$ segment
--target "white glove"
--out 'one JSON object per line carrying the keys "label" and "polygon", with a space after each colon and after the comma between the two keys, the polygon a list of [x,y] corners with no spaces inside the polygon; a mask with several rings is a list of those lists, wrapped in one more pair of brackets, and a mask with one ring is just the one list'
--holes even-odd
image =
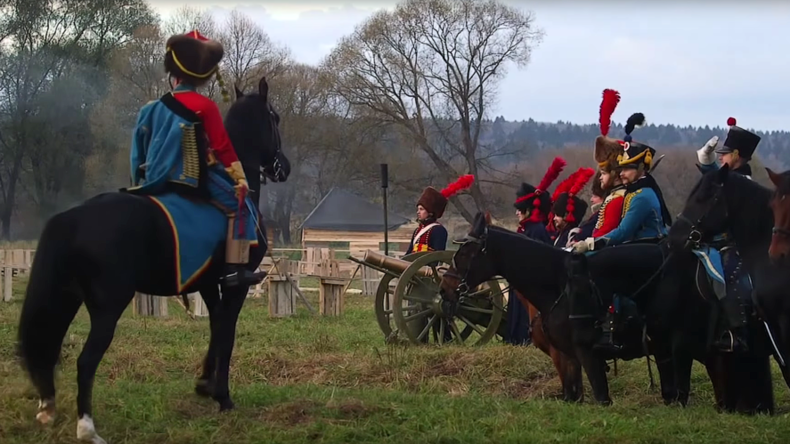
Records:
{"label": "white glove", "polygon": [[704,146],[697,151],[698,160],[701,165],[709,165],[715,163],[716,157],[714,151],[717,145],[719,140],[718,136],[713,136]]}
{"label": "white glove", "polygon": [[594,246],[594,238],[590,237],[573,245],[572,249],[574,253],[582,254],[593,250]]}

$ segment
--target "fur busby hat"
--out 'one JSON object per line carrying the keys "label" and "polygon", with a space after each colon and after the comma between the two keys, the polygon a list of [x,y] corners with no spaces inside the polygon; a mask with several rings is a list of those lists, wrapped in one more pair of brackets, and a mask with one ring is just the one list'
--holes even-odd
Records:
{"label": "fur busby hat", "polygon": [[639,168],[642,164],[647,172],[651,171],[656,151],[654,148],[642,143],[633,141],[631,134],[635,128],[643,127],[646,123],[646,119],[643,113],[635,113],[630,116],[627,121],[625,127],[626,136],[624,138],[624,149],[618,159],[619,166],[625,168]]}
{"label": "fur busby hat", "polygon": [[551,198],[547,192],[547,188],[557,179],[566,165],[566,161],[560,157],[556,157],[537,187],[527,183],[522,183],[516,193],[517,198],[514,203],[514,207],[523,213],[530,212],[529,220],[535,222],[541,222],[545,223],[550,212],[552,203]]}
{"label": "fur busby hat", "polygon": [[730,117],[727,122],[729,128],[725,142],[721,147],[715,150],[716,153],[725,154],[737,152],[740,157],[750,160],[756,149],[761,139],[761,137],[736,125],[736,118]]}
{"label": "fur busby hat", "polygon": [[553,202],[552,212],[552,216],[558,216],[563,218],[569,223],[577,223],[581,222],[588,207],[587,203],[578,197],[578,194],[596,173],[594,169],[584,167],[579,169],[558,185],[552,197]]}
{"label": "fur busby hat", "polygon": [[171,36],[166,43],[166,52],[164,64],[166,72],[178,77],[202,83],[208,81],[212,75],[216,74],[220,62],[224,55],[224,48],[220,42],[206,38],[197,29],[187,33]]}
{"label": "fur busby hat", "polygon": [[622,154],[623,148],[622,142],[608,137],[608,133],[611,126],[611,117],[615,110],[620,100],[620,93],[611,89],[604,89],[599,112],[599,124],[601,135],[596,138],[594,148],[594,158],[601,170],[609,172],[614,171],[618,166],[617,157]]}
{"label": "fur busby hat", "polygon": [[474,175],[464,175],[454,182],[450,184],[443,190],[439,191],[432,187],[428,187],[424,190],[416,205],[421,205],[437,219],[442,217],[447,205],[449,198],[458,193],[472,186],[474,179]]}

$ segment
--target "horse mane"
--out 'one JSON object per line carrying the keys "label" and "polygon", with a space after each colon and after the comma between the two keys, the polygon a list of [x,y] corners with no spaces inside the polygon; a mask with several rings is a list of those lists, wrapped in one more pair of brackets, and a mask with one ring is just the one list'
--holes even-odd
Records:
{"label": "horse mane", "polygon": [[782,178],[781,185],[777,188],[777,192],[781,194],[790,194],[790,170],[784,172],[779,174]]}
{"label": "horse mane", "polygon": [[494,225],[488,225],[489,232],[494,231],[506,235],[519,242],[524,242],[531,243],[530,248],[535,248],[540,251],[533,252],[535,257],[540,257],[540,261],[545,261],[545,258],[556,259],[564,259],[568,252],[555,247],[533,239],[522,234],[513,231],[506,228]]}

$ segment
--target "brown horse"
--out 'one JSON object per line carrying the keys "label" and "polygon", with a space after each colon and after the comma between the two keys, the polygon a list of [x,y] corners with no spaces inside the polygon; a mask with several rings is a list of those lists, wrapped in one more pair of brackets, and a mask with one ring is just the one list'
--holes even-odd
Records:
{"label": "brown horse", "polygon": [[769,177],[775,188],[775,192],[770,201],[770,205],[773,211],[774,223],[771,241],[768,252],[770,260],[778,264],[786,261],[790,256],[790,199],[785,199],[790,193],[790,170],[780,174],[766,168]]}
{"label": "brown horse", "polygon": [[563,388],[563,400],[583,402],[582,368],[581,365],[576,358],[568,355],[560,351],[551,344],[547,332],[544,328],[542,318],[537,308],[528,302],[528,301],[519,291],[513,290],[519,300],[527,309],[529,314],[531,330],[530,334],[532,342],[535,346],[551,358],[557,372]]}

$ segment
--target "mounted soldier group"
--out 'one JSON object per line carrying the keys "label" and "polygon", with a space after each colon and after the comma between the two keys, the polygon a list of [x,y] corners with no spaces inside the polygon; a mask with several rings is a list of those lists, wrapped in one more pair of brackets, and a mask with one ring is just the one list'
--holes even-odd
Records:
{"label": "mounted soldier group", "polygon": [[[91,393],[95,372],[113,337],[118,320],[137,291],[164,296],[200,291],[211,315],[211,340],[195,392],[215,399],[223,410],[234,408],[228,391],[228,374],[237,321],[248,287],[266,276],[256,269],[267,249],[265,233],[260,226],[257,198],[262,180],[285,182],[291,169],[281,150],[278,115],[268,100],[268,83],[262,78],[255,93],[246,95],[239,89],[224,122],[215,103],[195,90],[215,77],[229,100],[217,68],[224,55],[222,45],[194,31],[169,38],[163,60],[173,91],[141,107],[131,144],[131,186],[120,193],[106,193],[51,218],[42,234],[20,320],[19,353],[40,396],[37,420],[50,423],[54,414],[54,369],[65,332],[83,302],[88,308],[92,328],[78,362],[78,439],[102,443],[93,426]],[[580,168],[551,190],[567,163],[556,157],[538,185],[520,184],[513,204],[519,224],[515,233],[489,226],[478,217],[452,264],[466,267],[464,280],[473,277],[478,256],[497,255],[480,246],[489,230],[504,241],[501,253],[517,248],[538,249],[547,257],[533,258],[546,272],[530,281],[525,278],[533,270],[517,270],[495,257],[486,271],[502,269],[520,290],[509,297],[506,342],[519,346],[530,343],[529,303],[543,318],[542,328],[570,332],[568,321],[595,319],[595,351],[617,357],[623,349],[623,325],[633,316],[634,294],[613,290],[602,310],[573,294],[585,291],[598,278],[569,265],[565,280],[569,289],[558,290],[554,272],[566,273],[559,261],[568,256],[594,259],[632,245],[663,243],[673,222],[653,174],[660,160],[654,148],[633,139],[632,131],[645,124],[645,116],[638,112],[627,119],[623,140],[608,137],[611,118],[621,98],[615,90],[604,90],[600,114],[601,135],[594,141],[595,168]],[[693,222],[680,215],[700,261],[720,285],[713,284],[725,321],[712,342],[720,352],[750,353],[750,298],[754,290],[737,238],[724,228],[701,249],[703,214]],[[449,200],[472,185],[474,177],[466,174],[441,191],[428,186],[416,202],[418,221],[407,253],[445,250],[449,232],[440,222]],[[697,152],[701,172],[721,172],[721,183],[729,172],[751,178],[750,160],[761,138],[739,127],[730,119],[728,136],[720,148],[715,137]],[[590,377],[601,372],[583,352],[578,360]],[[608,270],[649,260],[644,257],[625,255],[624,262],[612,264]],[[605,384],[593,384],[597,400],[607,402],[609,395]],[[546,320],[567,293],[566,314]],[[578,196],[592,179],[591,206]],[[568,341],[552,337],[563,353],[572,353]],[[579,399],[581,384],[576,385],[568,399]],[[665,399],[684,395],[669,390]],[[568,372],[581,372],[576,363]]]}

